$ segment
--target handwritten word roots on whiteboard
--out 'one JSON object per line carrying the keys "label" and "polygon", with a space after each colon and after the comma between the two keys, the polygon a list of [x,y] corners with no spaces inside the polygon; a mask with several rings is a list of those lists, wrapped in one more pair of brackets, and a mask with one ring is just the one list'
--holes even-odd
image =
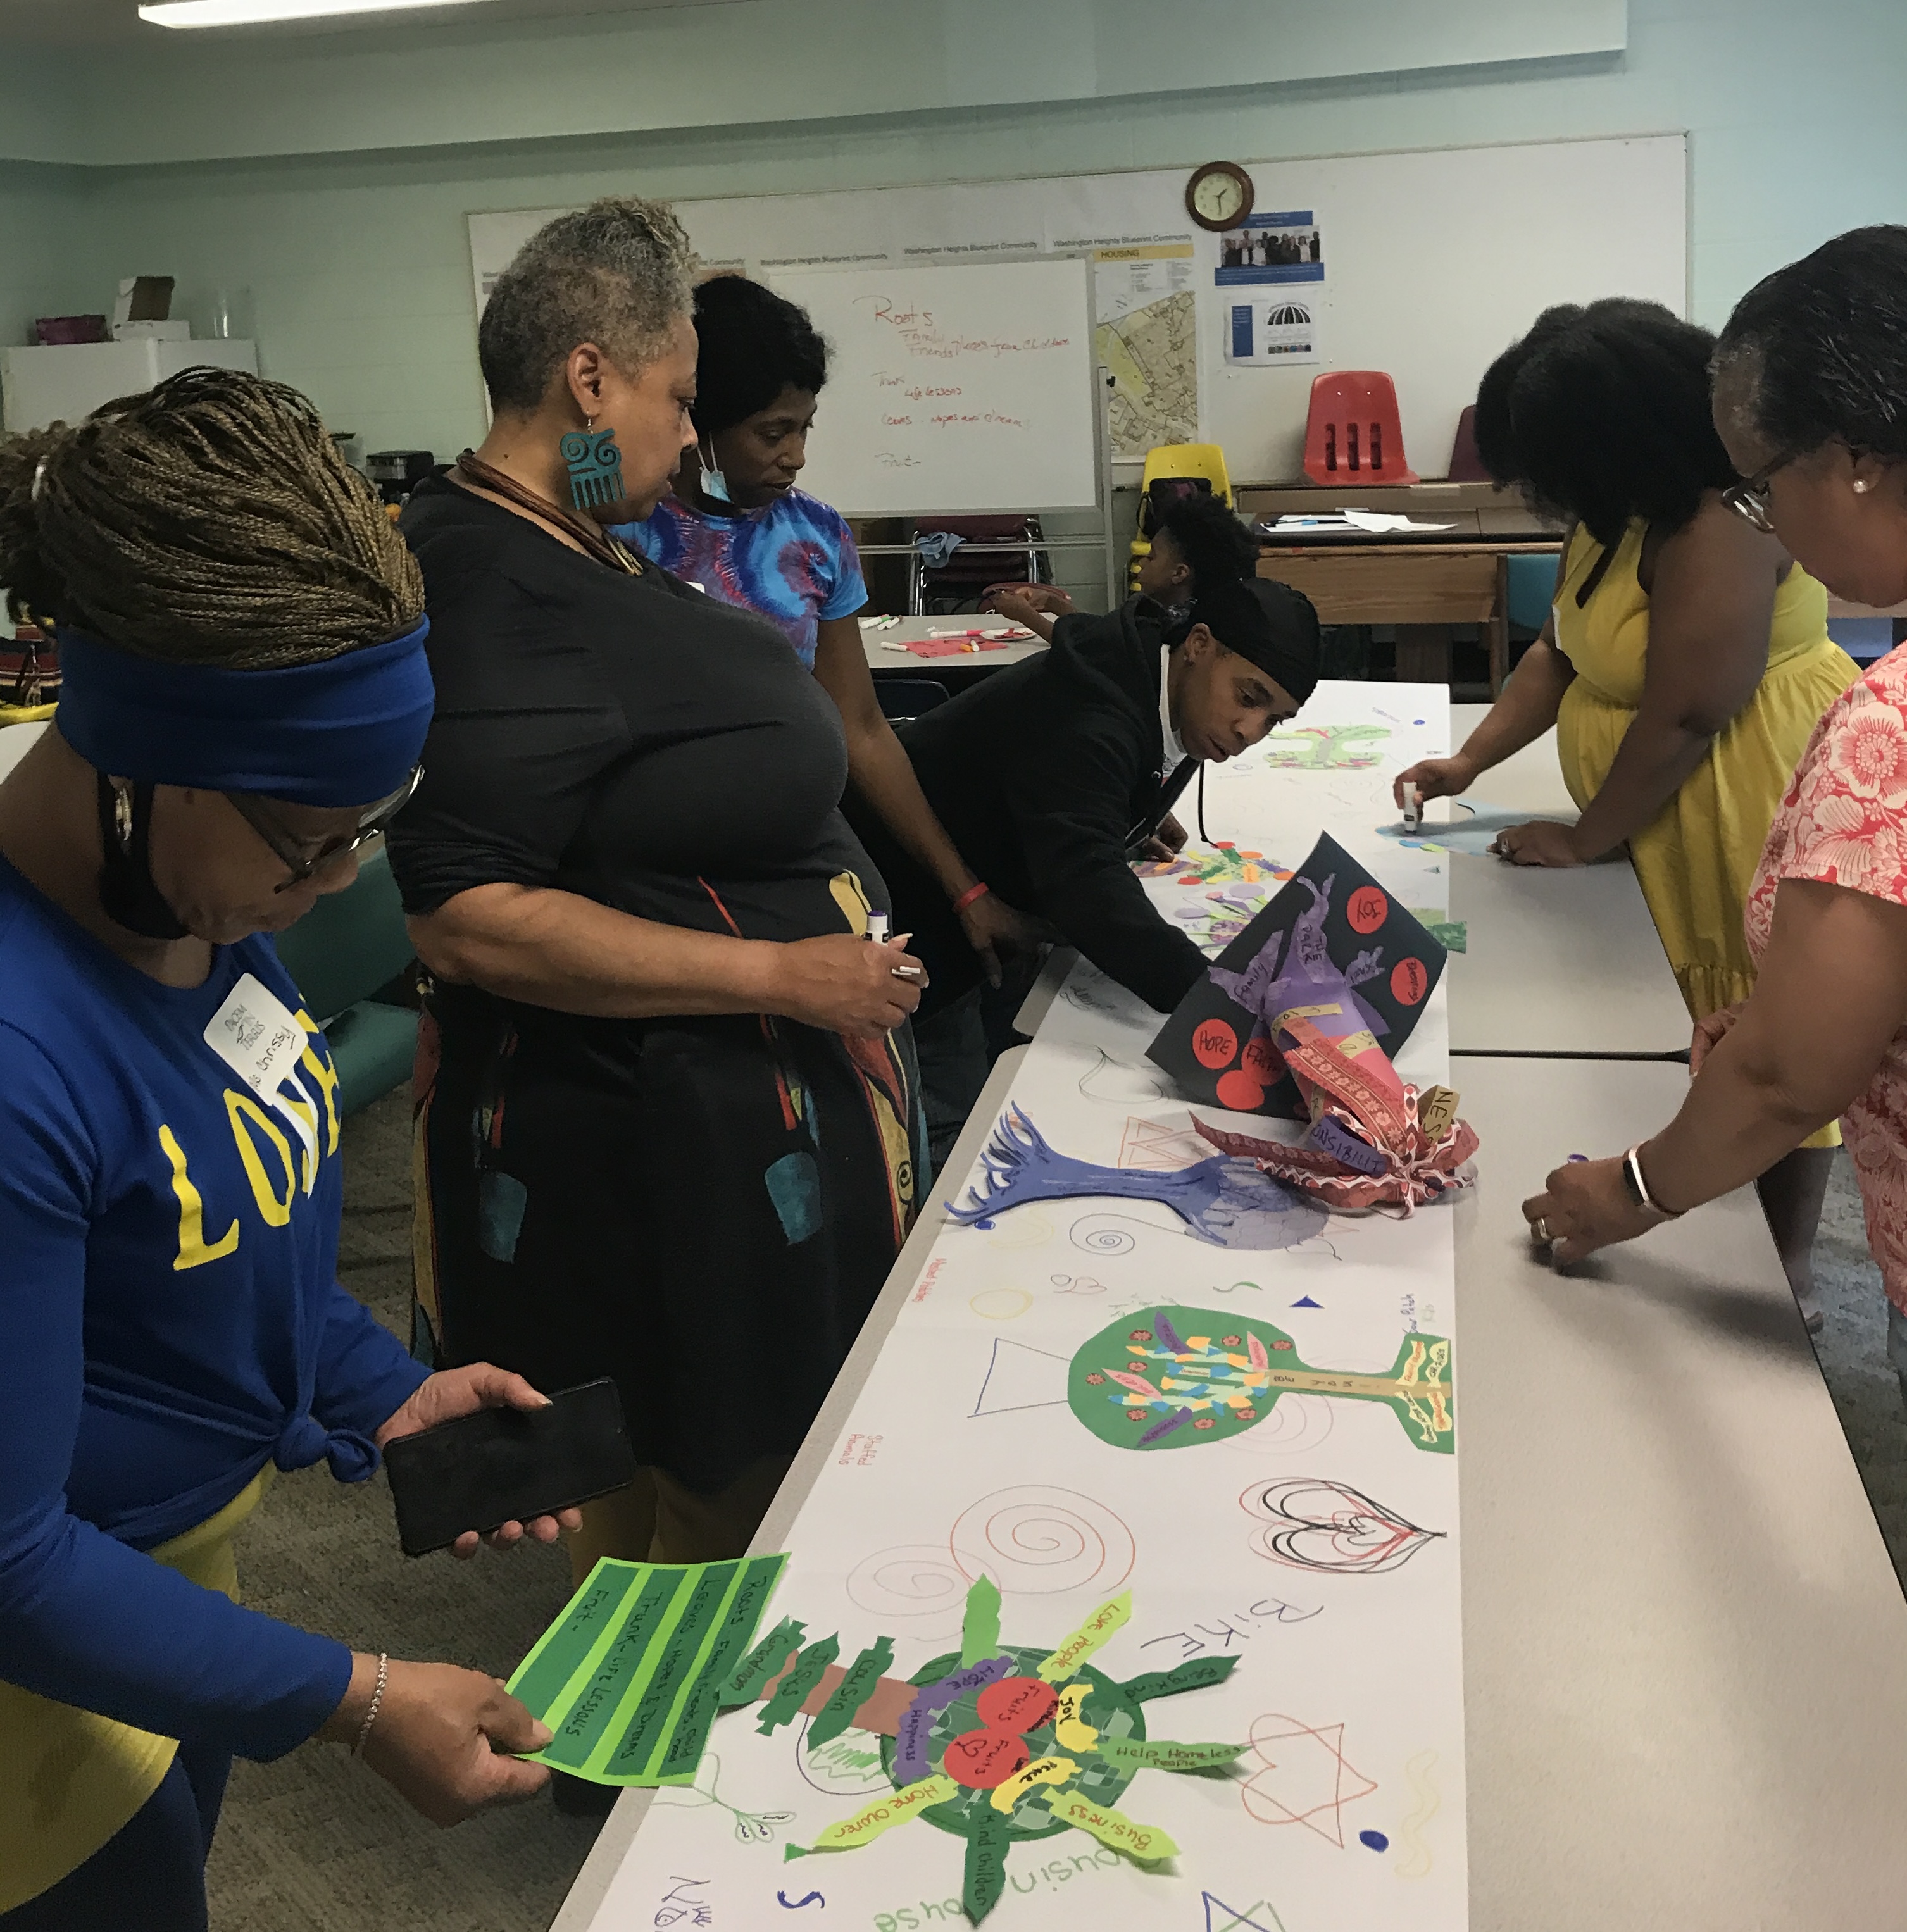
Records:
{"label": "handwritten word roots on whiteboard", "polygon": [[830,370],[801,487],[845,512],[910,514],[1091,508],[1098,502],[1089,265],[1073,259],[988,264],[774,274],[772,285],[806,310],[830,345]]}

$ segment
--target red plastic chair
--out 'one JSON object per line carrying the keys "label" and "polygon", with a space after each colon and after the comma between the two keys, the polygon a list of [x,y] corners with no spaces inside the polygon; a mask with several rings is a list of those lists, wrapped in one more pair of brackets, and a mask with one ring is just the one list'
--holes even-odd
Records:
{"label": "red plastic chair", "polygon": [[1339,370],[1319,376],[1313,383],[1307,424],[1304,470],[1314,484],[1368,485],[1411,484],[1419,480],[1406,463],[1395,390],[1389,375],[1379,371]]}
{"label": "red plastic chair", "polygon": [[1460,414],[1446,480],[1452,482],[1485,482],[1491,480],[1478,452],[1474,428],[1476,405],[1466,406]]}

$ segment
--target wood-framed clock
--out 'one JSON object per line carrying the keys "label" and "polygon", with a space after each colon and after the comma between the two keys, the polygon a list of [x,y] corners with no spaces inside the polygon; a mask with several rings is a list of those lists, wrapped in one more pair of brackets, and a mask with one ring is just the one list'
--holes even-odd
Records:
{"label": "wood-framed clock", "polygon": [[1216,232],[1235,228],[1251,214],[1256,190],[1251,177],[1242,166],[1232,162],[1215,161],[1205,164],[1194,172],[1188,181],[1185,196],[1187,211],[1193,221],[1206,230]]}

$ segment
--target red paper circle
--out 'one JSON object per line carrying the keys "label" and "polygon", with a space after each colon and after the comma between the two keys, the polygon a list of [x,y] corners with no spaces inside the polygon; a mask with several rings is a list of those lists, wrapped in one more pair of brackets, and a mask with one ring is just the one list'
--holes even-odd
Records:
{"label": "red paper circle", "polygon": [[1374,932],[1385,922],[1389,910],[1386,893],[1374,885],[1358,888],[1350,896],[1347,906],[1347,918],[1353,929],[1362,935]]}
{"label": "red paper circle", "polygon": [[1221,1075],[1216,1084],[1216,1097],[1221,1106],[1232,1111],[1243,1112],[1254,1111],[1263,1102],[1266,1090],[1264,1084],[1253,1076],[1239,1069]]}
{"label": "red paper circle", "polygon": [[1275,1082],[1284,1071],[1281,1055],[1277,1052],[1269,1036],[1260,1034],[1248,1041],[1242,1057],[1241,1069],[1267,1086]]}
{"label": "red paper circle", "polygon": [[1057,1696],[1052,1687],[1037,1678],[1015,1676],[984,1687],[976,1700],[978,1714],[984,1724],[1017,1734],[1037,1729],[1049,1720],[1057,1706]]}
{"label": "red paper circle", "polygon": [[1423,999],[1429,987],[1429,976],[1422,962],[1412,956],[1398,962],[1390,974],[1390,987],[1394,997],[1405,1005],[1414,1005]]}
{"label": "red paper circle", "polygon": [[990,1728],[971,1731],[954,1738],[946,1747],[942,1767],[947,1776],[970,1790],[993,1790],[1003,1783],[1030,1762],[1031,1750],[1020,1736],[1011,1730]]}
{"label": "red paper circle", "polygon": [[1236,1057],[1238,1045],[1236,1031],[1230,1024],[1223,1019],[1213,1018],[1200,1022],[1194,1030],[1192,1042],[1194,1054],[1202,1066],[1214,1070],[1230,1066]]}

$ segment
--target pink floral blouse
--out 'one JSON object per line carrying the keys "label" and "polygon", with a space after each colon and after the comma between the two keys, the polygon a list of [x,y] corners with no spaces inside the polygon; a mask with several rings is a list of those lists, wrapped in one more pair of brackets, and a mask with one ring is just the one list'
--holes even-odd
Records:
{"label": "pink floral blouse", "polygon": [[[1880,660],[1836,700],[1817,725],[1771,826],[1744,914],[1747,943],[1758,964],[1769,938],[1776,886],[1784,878],[1825,882],[1907,904],[1907,646]],[[1907,1315],[1907,1026],[1893,1040],[1869,1086],[1850,1106],[1842,1124],[1863,1198],[1868,1240],[1891,1303]]]}

